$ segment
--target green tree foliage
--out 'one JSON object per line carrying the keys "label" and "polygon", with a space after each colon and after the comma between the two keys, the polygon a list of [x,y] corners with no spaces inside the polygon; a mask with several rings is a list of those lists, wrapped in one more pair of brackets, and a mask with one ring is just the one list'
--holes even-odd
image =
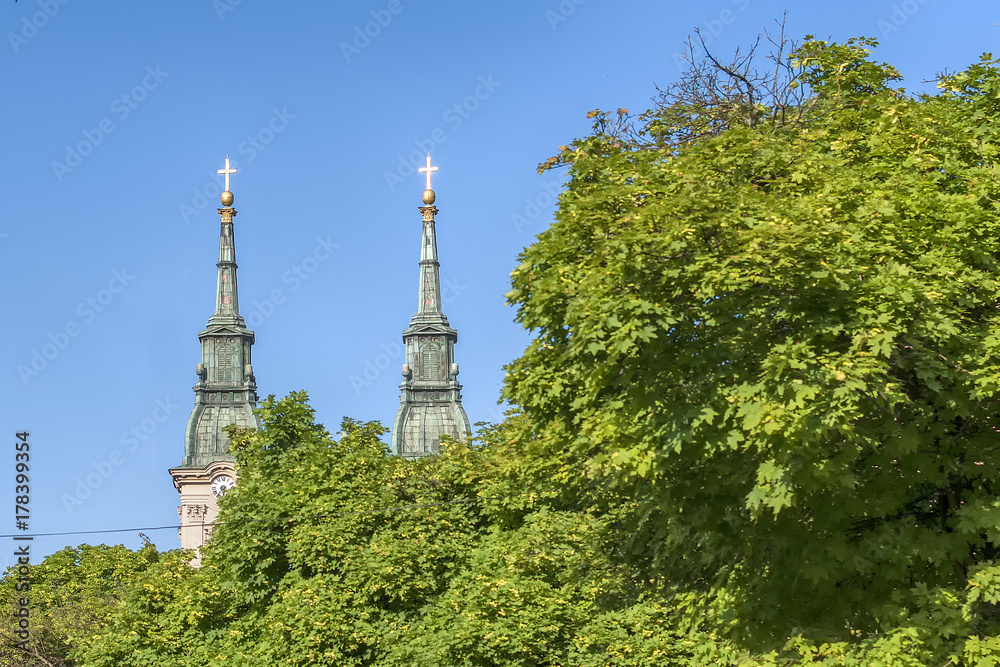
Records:
{"label": "green tree foliage", "polygon": [[[1000,432],[1000,226],[997,163],[1000,72],[990,56],[961,74],[943,77],[938,95],[910,95],[894,85],[898,72],[869,58],[869,39],[837,44],[809,40],[794,52],[784,90],[802,90],[794,115],[740,94],[754,83],[746,69],[723,67],[737,99],[723,106],[669,96],[630,126],[628,115],[594,112],[596,130],[541,167],[568,164],[570,177],[554,223],[521,255],[509,299],[537,339],[510,367],[505,396],[522,408],[532,427],[515,451],[535,474],[568,494],[612,506],[623,496],[635,504],[618,526],[625,561],[684,595],[696,594],[695,610],[721,603],[720,628],[781,637],[792,631],[834,639],[885,631],[906,614],[927,614],[938,590],[963,598],[976,567],[992,565],[1000,545]],[[972,614],[978,634],[995,635],[996,609],[991,603]]]}
{"label": "green tree foliage", "polygon": [[[642,661],[609,662],[603,652],[610,621],[590,629],[591,618],[625,609],[630,601],[621,596],[631,573],[612,565],[595,546],[602,531],[600,520],[586,512],[568,510],[523,489],[494,459],[495,444],[510,437],[507,427],[486,428],[477,447],[452,442],[440,456],[414,462],[386,455],[380,425],[346,420],[336,441],[315,421],[303,393],[262,403],[263,431],[233,434],[241,481],[221,502],[220,523],[196,570],[185,565],[182,558],[164,558],[138,580],[104,631],[88,643],[81,663],[95,667],[224,665],[500,665],[523,666],[566,664],[569,655],[587,656],[585,664],[650,664]],[[662,649],[652,645],[643,649],[651,655]],[[650,614],[668,616],[661,608]]]}
{"label": "green tree foliage", "polygon": [[[134,579],[158,561],[161,555],[150,545],[134,553],[123,546],[91,546],[86,544],[76,548],[67,548],[49,556],[41,563],[31,567],[27,582],[30,589],[16,591],[19,579],[14,568],[10,569],[0,581],[0,650],[1,664],[13,667],[53,667],[72,664],[73,650],[86,643],[92,635],[107,626],[116,606],[129,589]],[[21,641],[17,636],[18,620],[14,615],[19,598],[28,600],[30,637],[25,648],[16,648]]]}
{"label": "green tree foliage", "polygon": [[203,567],[191,568],[191,552],[156,553],[149,548],[133,554],[116,547],[110,560],[99,547],[65,551],[48,558],[33,575],[41,590],[57,580],[59,594],[39,608],[39,617],[56,624],[79,605],[91,611],[92,621],[63,634],[64,657],[11,664],[163,667],[224,666],[388,665],[628,667],[734,665],[770,667],[795,663],[850,666],[942,664],[941,656],[992,664],[997,640],[971,630],[1000,596],[1000,569],[983,568],[965,593],[925,590],[925,606],[893,630],[852,642],[820,644],[795,636],[779,650],[755,655],[693,621],[685,606],[698,606],[697,596],[677,596],[664,586],[642,586],[635,571],[616,562],[614,546],[605,541],[614,511],[604,516],[570,507],[563,496],[525,492],[522,478],[509,476],[506,458],[517,444],[511,424],[486,429],[476,447],[454,442],[439,456],[415,463],[387,456],[379,439],[381,426],[346,421],[338,442],[316,424],[302,395],[263,403],[264,432],[237,434],[241,484],[224,499],[216,538],[203,550]]}

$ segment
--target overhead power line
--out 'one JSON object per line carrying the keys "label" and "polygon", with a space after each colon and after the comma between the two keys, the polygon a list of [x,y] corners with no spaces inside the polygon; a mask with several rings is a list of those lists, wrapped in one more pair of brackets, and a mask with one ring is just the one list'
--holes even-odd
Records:
{"label": "overhead power line", "polygon": [[[367,510],[357,510],[342,512],[309,516],[260,518],[192,524],[188,526],[211,527],[222,525],[247,523],[308,521],[319,519],[416,509],[462,504],[469,504],[482,500],[503,500],[497,496],[472,499],[371,509]],[[180,525],[81,531],[70,531],[46,533],[0,535],[0,539],[13,538],[28,538],[103,534],[180,529]]]}

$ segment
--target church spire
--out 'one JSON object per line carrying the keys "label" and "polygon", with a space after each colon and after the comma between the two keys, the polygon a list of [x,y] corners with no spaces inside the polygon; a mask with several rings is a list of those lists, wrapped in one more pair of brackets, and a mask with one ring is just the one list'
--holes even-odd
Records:
{"label": "church spire", "polygon": [[431,186],[432,173],[437,172],[440,168],[431,166],[431,157],[427,155],[427,167],[421,167],[418,171],[426,174],[426,188],[421,199],[425,205],[419,208],[423,218],[423,231],[420,260],[420,279],[418,291],[418,309],[411,322],[411,326],[417,323],[438,323],[448,327],[448,321],[442,310],[441,303],[440,270],[437,247],[435,220],[438,209],[433,205],[436,200],[436,195]]}
{"label": "church spire", "polygon": [[230,175],[236,173],[227,156],[225,169],[217,171],[225,176],[226,188],[221,197],[218,272],[214,310],[205,329],[198,334],[201,345],[201,362],[197,366],[198,381],[194,387],[195,403],[185,431],[184,454],[181,465],[170,470],[181,497],[181,540],[183,548],[198,548],[211,535],[211,525],[218,513],[217,499],[233,485],[237,476],[226,430],[231,425],[247,428],[259,428],[258,420],[253,413],[258,396],[251,361],[251,351],[255,338],[239,312],[234,229],[234,196],[230,189]]}
{"label": "church spire", "polygon": [[427,185],[422,198],[424,206],[419,207],[422,217],[423,227],[419,267],[418,306],[409,326],[403,333],[407,362],[403,367],[403,381],[400,387],[400,404],[394,423],[392,435],[392,452],[403,457],[416,458],[438,452],[441,438],[444,433],[459,440],[471,432],[471,425],[461,403],[461,385],[457,379],[459,368],[454,359],[454,349],[458,336],[441,309],[440,266],[438,259],[436,235],[436,195],[431,186],[431,175],[439,169],[431,166],[431,159],[428,154],[427,165],[418,171],[427,175]]}
{"label": "church spire", "polygon": [[251,349],[255,339],[239,312],[234,229],[234,196],[229,188],[231,175],[237,173],[226,156],[225,168],[217,172],[225,176],[226,190],[221,194],[220,223],[220,239],[215,307],[206,329],[199,334],[202,345],[202,361],[198,366],[198,382],[195,387],[196,402],[189,421],[185,441],[184,466],[202,466],[213,461],[234,461],[228,450],[228,438],[224,429],[232,423],[245,427],[256,426],[256,418],[251,414],[257,400],[256,383],[251,364]]}
{"label": "church spire", "polygon": [[233,219],[237,213],[232,207],[235,198],[230,190],[230,175],[237,173],[236,169],[230,167],[230,160],[227,154],[224,170],[220,169],[217,173],[225,175],[225,190],[221,197],[223,208],[218,209],[221,219],[220,241],[215,311],[209,322],[211,324],[230,324],[245,327],[245,323],[239,312],[237,278],[237,265],[236,261]]}

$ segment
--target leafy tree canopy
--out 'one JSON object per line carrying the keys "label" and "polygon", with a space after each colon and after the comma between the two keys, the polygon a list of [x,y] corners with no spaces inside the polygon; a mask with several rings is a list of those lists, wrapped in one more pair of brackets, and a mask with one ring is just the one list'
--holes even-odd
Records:
{"label": "leafy tree canopy", "polygon": [[[1000,232],[998,172],[1000,71],[990,55],[961,74],[942,77],[936,95],[910,95],[895,85],[897,70],[870,58],[871,39],[837,44],[808,39],[769,75],[759,75],[747,59],[704,65],[716,73],[709,86],[697,67],[645,115],[594,113],[594,133],[564,148],[541,169],[568,164],[569,181],[554,222],[520,257],[509,299],[537,339],[510,367],[505,396],[523,409],[531,428],[518,441],[518,462],[563,493],[613,506],[624,496],[636,504],[618,526],[625,560],[682,594],[697,594],[701,609],[717,601],[737,633],[800,632],[831,639],[883,632],[940,590],[961,591],[978,568],[993,564],[1000,542],[1000,433]],[[976,627],[991,635],[993,615]],[[769,95],[752,96],[769,80]]]}
{"label": "leafy tree canopy", "polygon": [[[489,443],[509,437],[504,427],[486,429],[479,447],[453,442],[440,456],[414,462],[386,455],[381,425],[345,420],[337,441],[315,421],[303,393],[281,400],[268,399],[260,407],[264,430],[233,433],[241,482],[222,499],[220,521],[212,540],[202,551],[202,567],[193,570],[180,559],[164,559],[133,587],[107,628],[80,653],[81,663],[93,667],[229,665],[512,665],[562,664],[573,653],[583,656],[576,664],[605,665],[607,641],[619,641],[604,624],[590,629],[590,617],[625,609],[628,571],[611,565],[594,546],[601,522],[588,513],[561,510],[502,475]],[[655,604],[631,610],[628,623],[642,626],[644,615],[660,619],[671,612]],[[648,640],[644,650],[655,655],[674,645],[674,632],[665,625],[666,639]]]}
{"label": "leafy tree canopy", "polygon": [[[0,581],[0,664],[16,667],[59,667],[72,664],[71,654],[95,633],[107,627],[117,605],[130,589],[133,581],[163,557],[150,544],[135,553],[123,546],[92,546],[84,544],[77,548],[66,548],[45,558],[42,562],[31,567],[26,582],[12,566]],[[19,620],[14,614],[23,609],[17,602],[22,599],[28,601],[30,635],[26,642],[18,636]]]}

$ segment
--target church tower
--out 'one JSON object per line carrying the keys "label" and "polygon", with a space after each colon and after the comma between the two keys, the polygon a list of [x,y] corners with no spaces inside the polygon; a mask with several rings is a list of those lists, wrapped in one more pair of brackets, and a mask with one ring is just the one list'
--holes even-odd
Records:
{"label": "church tower", "polygon": [[419,207],[423,223],[417,310],[403,336],[406,354],[400,398],[401,403],[394,421],[391,449],[394,454],[413,459],[438,452],[442,433],[460,439],[471,433],[471,425],[461,402],[461,386],[457,379],[459,368],[454,358],[454,348],[458,337],[442,310],[440,279],[435,226],[435,216],[439,210],[433,205],[437,196],[431,188],[431,173],[438,171],[428,154],[426,167],[418,170],[428,176],[422,200],[425,206]]}
{"label": "church tower", "polygon": [[253,412],[257,399],[256,384],[251,365],[251,348],[254,342],[254,333],[248,329],[239,311],[233,220],[237,213],[233,208],[234,197],[229,188],[230,175],[236,173],[226,157],[225,169],[218,172],[225,175],[225,189],[221,197],[221,225],[215,309],[204,331],[200,332],[201,360],[197,367],[198,381],[194,387],[195,403],[186,427],[184,456],[181,465],[169,471],[180,496],[180,539],[182,549],[199,549],[209,538],[218,513],[218,498],[234,485],[237,477],[233,457],[229,452],[229,438],[224,429],[233,424],[246,428],[258,428],[258,421]]}

